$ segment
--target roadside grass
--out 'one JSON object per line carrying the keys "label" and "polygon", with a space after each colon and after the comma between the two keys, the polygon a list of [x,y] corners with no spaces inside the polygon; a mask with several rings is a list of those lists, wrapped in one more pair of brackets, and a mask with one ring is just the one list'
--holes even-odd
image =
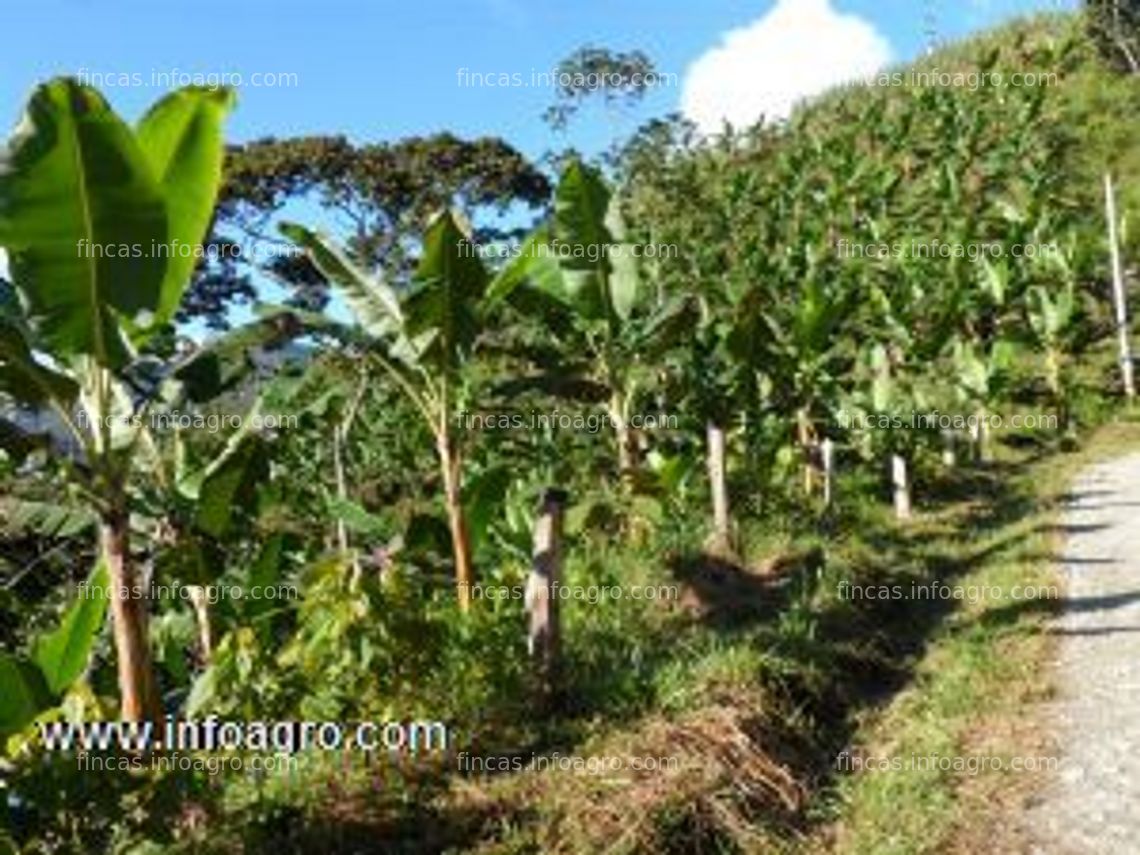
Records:
{"label": "roadside grass", "polygon": [[[1055,769],[1056,748],[1032,719],[1033,705],[1049,697],[1052,638],[1043,627],[1060,606],[1060,600],[1046,596],[1019,600],[982,598],[958,602],[929,640],[907,687],[883,706],[870,708],[861,716],[850,747],[851,755],[872,763],[893,760],[902,768],[872,769],[841,776],[821,801],[828,821],[800,847],[800,852],[915,853],[938,851],[1025,851],[1026,829],[1019,825],[1018,810]],[[961,518],[962,532],[956,539],[967,569],[953,584],[998,587],[1008,592],[1014,585],[1061,589],[1055,563],[1061,537],[1056,521],[1071,479],[1088,465],[1140,447],[1140,423],[1123,421],[1105,426],[1089,437],[1079,453],[1054,455],[1028,465],[1007,460],[998,465],[1007,498],[970,524],[959,516],[969,507],[946,508],[945,516]],[[1003,769],[978,769],[982,758],[1001,758]],[[858,763],[845,760],[836,765],[857,769]],[[911,758],[929,758],[921,770]],[[961,769],[930,768],[955,762]],[[1008,767],[1015,761],[1028,768],[1016,771]]]}
{"label": "roadside grass", "polygon": [[[635,723],[601,729],[573,750],[582,757],[669,756],[679,761],[678,770],[663,775],[589,774],[552,770],[501,776],[494,781],[464,780],[464,792],[512,818],[483,840],[478,851],[625,852],[664,851],[904,853],[991,848],[999,836],[1011,852],[1022,838],[1010,812],[1040,784],[1054,755],[1045,735],[1023,721],[1027,707],[1047,696],[1050,640],[1042,625],[1058,606],[1056,517],[1072,476],[1093,461],[1140,446],[1140,424],[1120,421],[1091,434],[1081,452],[1067,454],[1022,443],[997,444],[997,459],[986,467],[945,472],[929,488],[938,499],[914,523],[902,527],[889,518],[889,510],[854,491],[830,540],[805,532],[788,548],[802,556],[785,575],[772,575],[772,559],[750,564],[764,569],[758,591],[781,591],[775,617],[739,622],[745,594],[734,590],[735,619],[727,625],[706,612],[701,619],[716,625],[717,643],[688,651],[657,676],[674,691],[658,693],[659,707]],[[957,593],[947,599],[856,600],[839,592],[843,581],[866,586],[948,585]],[[926,767],[848,773],[858,760],[923,759]],[[1033,765],[1035,772],[977,768],[981,757]],[[1038,589],[1030,599],[1011,599],[1013,586]]]}

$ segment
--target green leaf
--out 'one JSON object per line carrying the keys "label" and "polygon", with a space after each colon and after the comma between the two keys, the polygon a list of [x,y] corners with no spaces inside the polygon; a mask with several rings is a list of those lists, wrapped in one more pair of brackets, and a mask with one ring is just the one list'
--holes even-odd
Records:
{"label": "green leaf", "polygon": [[66,407],[78,396],[78,385],[69,377],[37,362],[23,333],[16,324],[0,316],[0,390],[24,403],[40,406],[53,399]]}
{"label": "green leaf", "polygon": [[236,512],[242,505],[242,497],[251,497],[253,487],[268,476],[268,460],[264,442],[258,435],[246,433],[235,443],[231,441],[223,453],[208,467],[198,490],[195,524],[197,528],[215,538],[223,537],[229,530]]}
{"label": "green leaf", "polygon": [[199,246],[208,232],[221,182],[224,153],[223,124],[235,101],[233,90],[226,88],[187,87],[167,95],[147,112],[137,126],[137,139],[161,187],[165,201],[168,227],[166,239],[170,252],[155,319],[156,326],[172,319],[191,277],[197,258],[185,248]]}
{"label": "green leaf", "polygon": [[458,219],[451,211],[442,211],[429,224],[423,240],[423,253],[413,276],[412,290],[404,301],[405,331],[408,338],[415,341],[422,360],[441,372],[454,372],[469,354],[480,331],[480,306],[488,284],[486,270]]}
{"label": "green leaf", "polygon": [[165,239],[167,227],[166,205],[148,162],[131,132],[96,91],[71,79],[58,79],[40,86],[33,94],[24,117],[0,157],[0,246],[7,248],[12,280],[23,296],[30,325],[46,350],[57,356],[89,355],[105,366],[119,368],[131,358],[119,318],[141,326],[159,309],[161,288],[168,261],[150,250]]}
{"label": "green leaf", "polygon": [[277,583],[281,576],[281,569],[286,541],[286,536],[281,533],[276,533],[265,542],[249,572],[249,582],[251,587],[256,586],[266,587]]}
{"label": "green leaf", "polygon": [[46,636],[40,638],[34,646],[33,658],[43,673],[46,685],[53,694],[60,695],[81,676],[86,667],[96,638],[103,625],[108,598],[105,594],[110,585],[110,576],[104,561],[100,558],[90,576],[86,596],[81,596],[68,608],[58,628]]}
{"label": "green leaf", "polygon": [[1005,263],[996,264],[987,258],[982,257],[982,284],[994,304],[998,306],[1004,306],[1009,282],[1009,269]]}
{"label": "green leaf", "polygon": [[606,217],[605,224],[614,242],[610,247],[611,259],[611,271],[607,279],[610,304],[615,314],[623,321],[627,321],[631,316],[636,299],[639,283],[639,267],[637,257],[632,253],[633,245],[625,241],[626,232],[620,209],[619,199],[615,196],[611,201]]}
{"label": "green leaf", "polygon": [[[285,558],[286,536],[281,533],[275,533],[264,543],[248,573],[248,582],[250,589],[259,585],[263,590],[279,583]],[[273,628],[271,621],[257,621],[258,617],[279,608],[281,604],[265,597],[255,599],[251,598],[243,600],[244,614],[247,620],[253,624],[263,644],[272,644]]]}
{"label": "green leaf", "polygon": [[360,270],[342,250],[326,236],[294,223],[282,223],[280,229],[284,235],[308,252],[313,263],[330,282],[341,291],[355,319],[373,337],[381,338],[402,332],[404,324],[403,314],[395,291],[379,279]]}
{"label": "green leaf", "polygon": [[6,653],[0,653],[0,737],[4,737],[21,731],[41,713],[53,705],[53,700],[42,673],[35,664],[21,657]]}
{"label": "green leaf", "polygon": [[472,549],[477,549],[485,539],[489,528],[495,517],[501,513],[511,480],[510,471],[505,467],[492,467],[471,480],[465,492],[464,500],[466,517]]}
{"label": "green leaf", "polygon": [[556,191],[553,237],[567,248],[559,251],[558,260],[565,279],[564,287],[570,299],[585,318],[607,319],[615,309],[609,291],[610,262],[606,256],[613,239],[605,224],[610,202],[610,194],[600,173],[576,160],[565,169]]}
{"label": "green leaf", "polygon": [[14,537],[30,535],[45,538],[63,538],[72,537],[85,531],[95,523],[95,517],[90,511],[47,502],[25,501],[12,498],[0,497],[0,530],[5,536]]}
{"label": "green leaf", "polygon": [[510,299],[520,287],[529,283],[532,287],[561,298],[561,274],[556,263],[549,255],[550,234],[548,226],[541,226],[529,235],[517,249],[516,253],[496,276],[488,288],[486,298],[490,306]]}
{"label": "green leaf", "polygon": [[334,516],[344,522],[347,527],[354,532],[368,536],[379,537],[386,537],[390,532],[391,526],[381,518],[369,512],[359,504],[351,500],[329,496],[326,501],[330,511]]}

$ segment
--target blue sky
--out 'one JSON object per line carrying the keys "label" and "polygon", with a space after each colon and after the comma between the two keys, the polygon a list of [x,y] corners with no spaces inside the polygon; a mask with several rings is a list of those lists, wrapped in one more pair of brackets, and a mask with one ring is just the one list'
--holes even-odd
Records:
{"label": "blue sky", "polygon": [[[730,31],[752,25],[772,9],[776,0],[580,0],[556,3],[541,0],[227,0],[18,0],[3,5],[6,37],[0,79],[0,122],[11,128],[32,85],[53,74],[139,74],[147,81],[154,72],[242,75],[247,84],[255,73],[295,74],[295,85],[275,88],[244,86],[230,128],[235,142],[275,134],[345,133],[357,140],[381,140],[448,129],[462,136],[499,134],[533,157],[561,144],[539,119],[552,94],[545,88],[484,88],[459,86],[458,71],[522,73],[552,68],[558,60],[585,43],[648,51],[662,71],[685,78],[686,70]],[[923,48],[923,0],[828,0],[838,12],[863,18],[887,42],[893,60],[910,58]],[[1022,12],[1075,5],[1073,0],[935,0],[940,33],[948,39]],[[680,85],[660,88],[638,112],[611,117],[601,109],[591,111],[571,130],[569,141],[590,149],[616,132],[630,131],[641,119],[679,107]],[[132,118],[162,93],[162,88],[143,86],[103,89],[123,113]],[[781,76],[779,62],[757,57],[756,79]],[[831,61],[817,45],[805,43],[794,47],[817,64]],[[826,0],[784,0],[793,6]]]}

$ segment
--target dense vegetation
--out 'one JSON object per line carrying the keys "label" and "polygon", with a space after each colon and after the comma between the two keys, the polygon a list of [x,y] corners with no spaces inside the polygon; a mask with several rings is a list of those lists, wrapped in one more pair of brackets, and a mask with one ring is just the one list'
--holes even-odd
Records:
{"label": "dense vegetation", "polygon": [[[1010,475],[1027,457],[1074,449],[1122,398],[1101,191],[1104,171],[1115,174],[1125,214],[1137,212],[1136,80],[1104,58],[1079,17],[1060,16],[1026,21],[947,49],[914,67],[1010,74],[1028,69],[1056,72],[1054,86],[868,86],[827,94],[784,122],[701,141],[677,119],[651,123],[603,164],[566,157],[550,179],[507,146],[441,138],[357,149],[336,138],[265,142],[222,154],[229,93],[187,89],[163,100],[130,129],[93,90],[63,79],[40,87],[0,170],[0,242],[13,261],[0,295],[0,393],[22,412],[0,422],[0,595],[7,838],[32,851],[178,850],[424,851],[480,846],[501,851],[751,851],[811,833],[826,816],[834,766],[862,711],[901,685],[944,613],[838,599],[837,582],[949,580],[975,569],[961,552],[977,532],[998,532],[1033,500],[1031,477]],[[288,775],[147,770],[97,779],[36,741],[36,722],[160,717],[327,721],[445,721],[453,739],[445,752],[395,752],[372,764],[314,750]],[[222,318],[217,302],[242,292],[240,271],[76,256],[76,243],[197,242],[263,214],[306,256],[275,268],[301,296],[199,346],[172,337],[178,310]],[[556,486],[567,493],[566,585],[676,588],[677,598],[563,603],[562,653],[552,696],[528,653],[524,602],[473,597],[473,585],[525,586],[540,495]],[[680,772],[636,775],[616,791],[597,778],[556,771],[485,776],[456,765],[461,752],[492,758],[561,755],[677,757]],[[279,222],[288,200],[312,192],[327,206],[363,211],[344,245],[306,225]],[[189,585],[191,600],[76,597],[82,583]],[[972,429],[967,423],[1020,415],[1057,416],[1049,429]],[[285,585],[282,600],[209,598],[208,589]],[[534,228],[506,228],[485,209],[543,208]],[[953,418],[903,429],[855,428],[933,412]],[[522,235],[523,251],[500,258],[483,247]],[[485,426],[499,414],[523,414],[526,427]],[[207,418],[237,415],[241,428],[203,429]],[[330,288],[353,321],[323,310]],[[914,245],[949,247],[947,255],[915,257]],[[632,245],[676,250],[633,259]],[[531,428],[532,413],[567,417]]]}

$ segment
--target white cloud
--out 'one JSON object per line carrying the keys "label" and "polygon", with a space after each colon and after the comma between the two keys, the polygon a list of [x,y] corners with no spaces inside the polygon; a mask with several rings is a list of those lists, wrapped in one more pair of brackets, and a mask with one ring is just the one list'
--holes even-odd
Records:
{"label": "white cloud", "polygon": [[724,119],[739,127],[750,125],[764,115],[772,119],[787,117],[795,103],[845,81],[873,74],[889,63],[892,54],[889,43],[869,22],[853,14],[844,14],[832,7],[832,0],[778,0],[777,5],[761,18],[744,27],[727,32],[720,43],[699,57],[687,70],[681,94],[681,111],[705,133],[718,132]]}

